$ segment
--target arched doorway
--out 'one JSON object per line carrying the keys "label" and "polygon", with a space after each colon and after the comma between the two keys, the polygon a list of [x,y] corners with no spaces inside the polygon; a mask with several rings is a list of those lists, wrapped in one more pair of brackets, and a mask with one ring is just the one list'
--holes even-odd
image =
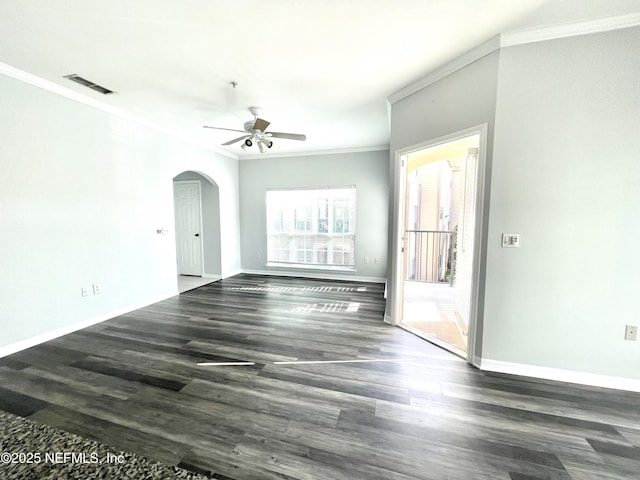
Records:
{"label": "arched doorway", "polygon": [[185,171],[173,178],[174,205],[176,244],[177,279],[179,292],[181,293],[221,278],[220,208],[219,191],[217,184],[207,177],[195,171]]}

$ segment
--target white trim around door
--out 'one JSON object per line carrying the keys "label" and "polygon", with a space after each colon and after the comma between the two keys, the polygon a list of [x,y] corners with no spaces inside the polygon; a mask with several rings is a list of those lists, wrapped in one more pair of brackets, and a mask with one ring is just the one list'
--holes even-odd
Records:
{"label": "white trim around door", "polygon": [[176,243],[176,254],[178,275],[184,275],[203,276],[204,268],[204,263],[202,209],[201,180],[182,180],[173,182],[174,194],[174,200]]}
{"label": "white trim around door", "polygon": [[385,322],[395,325],[402,319],[403,297],[403,238],[405,225],[406,165],[405,158],[408,154],[477,134],[480,136],[475,195],[475,216],[472,275],[469,316],[469,330],[467,356],[467,362],[479,367],[479,358],[475,355],[476,337],[476,327],[478,320],[478,307],[481,278],[481,269],[484,252],[482,250],[484,219],[485,176],[486,166],[488,125],[485,123],[397,150],[394,154],[394,187],[392,233],[392,261],[390,272],[392,279],[392,287],[389,291],[388,308],[385,314]]}

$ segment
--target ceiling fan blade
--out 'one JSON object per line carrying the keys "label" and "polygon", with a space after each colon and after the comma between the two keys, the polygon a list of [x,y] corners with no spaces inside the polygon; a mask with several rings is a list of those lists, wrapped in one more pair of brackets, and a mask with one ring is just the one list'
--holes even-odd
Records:
{"label": "ceiling fan blade", "polygon": [[273,137],[274,138],[279,138],[295,140],[303,141],[306,140],[306,135],[302,134],[285,133],[279,132],[267,132],[269,136]]}
{"label": "ceiling fan blade", "polygon": [[256,118],[253,128],[256,130],[260,130],[263,133],[270,124],[270,122],[260,118]]}
{"label": "ceiling fan blade", "polygon": [[224,143],[221,145],[230,145],[240,141],[251,137],[251,135],[246,135],[239,137]]}
{"label": "ceiling fan blade", "polygon": [[229,131],[244,133],[246,132],[243,130],[231,129],[219,127],[207,126],[206,125],[202,127],[204,128],[215,129]]}

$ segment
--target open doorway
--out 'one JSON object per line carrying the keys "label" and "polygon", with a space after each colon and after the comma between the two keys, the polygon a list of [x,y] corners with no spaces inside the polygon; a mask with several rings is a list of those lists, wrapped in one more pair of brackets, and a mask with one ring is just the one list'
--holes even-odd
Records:
{"label": "open doorway", "polygon": [[413,151],[403,156],[404,180],[404,221],[403,244],[402,312],[400,326],[467,359],[471,318],[471,296],[473,289],[473,275],[476,214],[476,192],[480,139],[480,132]]}
{"label": "open doorway", "polygon": [[180,174],[173,179],[176,249],[177,276],[178,289],[180,293],[205,285],[221,278],[220,210],[219,193],[218,186],[208,178],[196,172],[188,171]]}

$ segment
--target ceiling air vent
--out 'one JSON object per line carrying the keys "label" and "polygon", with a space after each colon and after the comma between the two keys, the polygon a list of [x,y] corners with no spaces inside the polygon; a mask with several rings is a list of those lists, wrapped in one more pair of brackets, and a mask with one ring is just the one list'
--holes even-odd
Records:
{"label": "ceiling air vent", "polygon": [[66,78],[89,88],[105,95],[114,93],[113,91],[106,88],[102,86],[88,80],[75,74],[63,76]]}

